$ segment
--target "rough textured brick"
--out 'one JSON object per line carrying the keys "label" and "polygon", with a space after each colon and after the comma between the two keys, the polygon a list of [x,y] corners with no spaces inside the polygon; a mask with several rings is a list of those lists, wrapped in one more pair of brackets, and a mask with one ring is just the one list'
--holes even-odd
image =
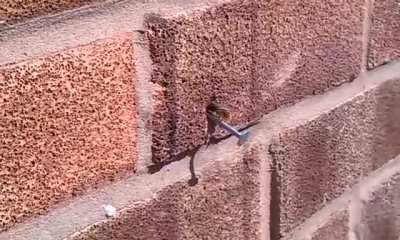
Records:
{"label": "rough textured brick", "polygon": [[86,188],[104,180],[111,180],[125,172],[133,170],[136,157],[136,117],[133,49],[131,35],[122,35],[111,39],[104,40],[49,56],[6,66],[0,67],[0,230],[33,215],[40,213],[62,199],[75,194]]}
{"label": "rough textured brick", "polygon": [[364,225],[363,238],[361,239],[370,240],[382,239],[389,240],[398,240],[400,236],[400,174],[397,174],[388,181],[382,184],[379,189],[372,193],[370,199],[366,202],[365,202],[361,220]]}
{"label": "rough textured brick", "polygon": [[104,1],[104,0],[47,0],[3,0],[0,4],[0,25],[5,22],[8,23],[12,23],[23,20],[29,18],[50,13],[55,13],[61,11],[78,7],[90,3]]}
{"label": "rough textured brick", "polygon": [[272,201],[279,205],[279,212],[273,214],[279,215],[271,230],[275,236],[284,235],[318,210],[324,203],[337,197],[349,186],[362,176],[377,168],[393,157],[400,153],[400,124],[398,120],[400,116],[400,111],[397,105],[400,100],[400,81],[388,81],[373,89],[358,95],[347,102],[330,111],[318,116],[313,120],[299,126],[286,129],[276,138],[269,149],[273,157],[276,170],[276,187],[273,191],[277,193]]}
{"label": "rough textured brick", "polygon": [[330,215],[330,219],[326,221],[323,225],[314,232],[311,238],[311,240],[347,240],[348,238],[349,226],[349,217],[348,212],[344,211],[345,212],[338,212],[331,216]]}
{"label": "rough textured brick", "polygon": [[[243,126],[284,104],[292,103],[307,95],[311,95],[354,78],[358,73],[360,66],[361,50],[362,10],[364,1],[309,1],[305,2],[293,1],[267,1],[245,0],[234,1],[216,6],[174,15],[153,15],[148,17],[147,24],[150,30],[150,50],[154,65],[152,80],[158,87],[153,124],[153,149],[155,162],[167,161],[199,145],[204,144],[208,136],[207,130],[206,107],[212,101],[216,101],[232,109],[232,124]],[[221,136],[218,130],[216,136]]]}
{"label": "rough textured brick", "polygon": [[[285,237],[280,239],[285,240],[345,240],[349,239],[350,233],[350,215],[349,206],[351,202],[350,194],[345,194],[340,197],[329,203],[323,207],[311,217],[307,219],[304,223],[300,225]],[[278,238],[273,237],[270,239],[278,239]]]}
{"label": "rough textured brick", "polygon": [[[228,158],[217,160],[215,155],[207,158],[209,164],[204,169],[197,171],[199,182],[194,186],[189,186],[187,182],[182,180],[168,186],[160,191],[153,199],[135,204],[130,207],[115,219],[98,224],[70,238],[75,240],[102,239],[164,239],[168,240],[187,239],[265,239],[266,235],[260,235],[268,229],[260,229],[262,221],[269,221],[265,219],[261,220],[263,214],[259,211],[268,211],[268,200],[261,204],[261,195],[268,193],[269,173],[266,169],[267,165],[266,158],[261,156],[259,151],[255,148],[244,154],[236,154],[235,159]],[[259,176],[266,173],[265,178]]]}
{"label": "rough textured brick", "polygon": [[252,97],[258,98],[262,101],[258,105],[261,112],[267,111],[271,103],[278,106],[291,103],[307,95],[319,93],[328,88],[333,87],[352,80],[358,75],[361,64],[361,43],[364,2],[359,0],[351,1],[320,1],[316,0],[306,1],[289,0],[287,1],[275,0],[273,1],[263,1],[254,28],[255,33],[254,40],[255,44],[253,49],[255,66],[253,76],[257,91]]}
{"label": "rough textured brick", "polygon": [[389,61],[400,58],[400,0],[375,0],[374,3],[371,19],[369,48],[368,63],[368,67],[371,68],[375,67]]}

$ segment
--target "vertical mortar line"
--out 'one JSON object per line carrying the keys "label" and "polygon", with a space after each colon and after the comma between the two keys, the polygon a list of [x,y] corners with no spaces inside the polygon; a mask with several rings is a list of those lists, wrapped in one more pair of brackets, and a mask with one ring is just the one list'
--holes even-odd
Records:
{"label": "vertical mortar line", "polygon": [[152,92],[151,76],[152,68],[152,62],[147,38],[146,38],[145,34],[135,32],[134,37],[134,55],[136,63],[135,62],[136,82],[136,97],[138,120],[137,147],[138,158],[137,161],[137,173],[143,173],[147,172],[147,166],[151,165],[152,155],[151,147],[152,145],[152,132],[150,127],[153,113]]}
{"label": "vertical mortar line", "polygon": [[282,238],[281,234],[280,223],[281,225],[280,208],[281,197],[280,186],[280,179],[278,171],[277,163],[276,154],[273,148],[274,142],[268,144],[268,156],[271,160],[271,164],[270,187],[270,204],[269,208],[270,214],[269,221],[270,239],[273,240]]}
{"label": "vertical mortar line", "polygon": [[352,240],[364,240],[369,234],[370,229],[362,221],[364,212],[366,209],[364,203],[368,202],[371,198],[371,194],[376,191],[381,187],[383,183],[388,182],[396,174],[400,172],[400,154],[398,156],[389,161],[379,168],[369,173],[365,178],[361,179],[359,183],[355,186],[353,188],[350,206],[349,207],[349,230],[350,228],[349,239]]}
{"label": "vertical mortar line", "polygon": [[269,213],[270,208],[271,200],[270,202],[271,196],[271,174],[272,168],[271,164],[270,155],[265,152],[264,148],[262,153],[259,153],[260,169],[260,206],[259,204],[260,210],[260,239],[265,240],[270,240],[270,226],[269,228],[270,220],[270,211]]}
{"label": "vertical mortar line", "polygon": [[363,203],[360,197],[360,186],[356,186],[351,193],[351,195],[349,207],[349,220],[348,224],[349,226],[348,239],[351,240],[362,240],[362,236],[359,235],[362,234],[363,230],[361,223],[362,215]]}
{"label": "vertical mortar line", "polygon": [[368,68],[368,64],[369,46],[370,34],[371,18],[373,10],[374,0],[365,0],[364,17],[363,21],[362,38],[362,59],[360,69],[361,67],[360,72],[362,73],[366,72]]}

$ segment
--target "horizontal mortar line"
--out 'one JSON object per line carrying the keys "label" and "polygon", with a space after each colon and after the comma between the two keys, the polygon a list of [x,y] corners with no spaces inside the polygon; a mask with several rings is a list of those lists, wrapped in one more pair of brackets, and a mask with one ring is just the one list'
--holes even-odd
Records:
{"label": "horizontal mortar line", "polygon": [[[80,6],[69,9],[62,10],[57,12],[43,13],[46,15],[40,15],[26,18],[21,21],[9,23],[5,22],[0,24],[0,33],[8,30],[12,30],[33,24],[37,24],[39,22],[50,21],[55,18],[61,17],[65,17],[73,15],[79,12],[88,12],[97,8],[107,6],[111,4],[117,4],[121,2],[131,1],[129,0],[104,0],[100,2],[94,2],[90,3]],[[144,0],[136,0],[139,1],[146,1]]]}
{"label": "horizontal mortar line", "polygon": [[[400,62],[394,62],[385,68],[381,67],[360,76],[352,83],[345,83],[338,87],[334,90],[324,93],[326,94],[309,97],[296,105],[279,109],[264,116],[263,120],[257,120],[239,128],[240,131],[253,129],[253,132],[260,132],[260,139],[268,141],[268,138],[265,138],[264,131],[265,127],[274,126],[278,126],[278,129],[272,130],[274,132],[280,132],[280,129],[289,127],[293,127],[294,128],[300,124],[299,120],[303,120],[302,122],[313,120],[323,113],[326,113],[339,106],[351,100],[376,86],[378,84],[390,79],[400,79],[400,71],[397,69],[400,68]],[[168,165],[190,156],[198,154],[195,150],[191,150],[172,160],[161,164],[152,165],[159,170]],[[317,111],[306,111],[306,115],[304,115],[304,111],[300,110],[298,116],[294,112],[295,109],[299,110],[297,107],[303,110],[303,105],[314,106],[321,106],[326,108],[322,113],[320,108],[312,108]],[[230,138],[237,139],[230,134],[225,137],[220,138],[215,142],[217,143]],[[273,124],[269,124],[272,118],[280,121]],[[303,118],[296,119],[292,119],[292,115],[296,118],[303,115]],[[324,100],[324,105],[319,104]],[[297,125],[291,126],[294,122]],[[265,126],[267,122],[270,126]],[[281,117],[286,120],[282,121]],[[258,134],[252,134],[253,136]]]}
{"label": "horizontal mortar line", "polygon": [[334,215],[334,214],[343,210],[349,210],[349,207],[354,197],[358,197],[359,193],[365,189],[365,191],[372,192],[376,190],[383,183],[388,181],[391,177],[400,172],[400,154],[399,154],[379,168],[369,173],[368,175],[361,179],[349,189],[345,191],[342,195],[328,203],[317,212],[315,213],[302,224],[296,228],[282,240],[306,239],[310,238],[312,234],[327,222],[329,221],[329,217]]}
{"label": "horizontal mortar line", "polygon": [[[28,239],[33,239],[32,236],[40,236],[40,240],[53,239],[61,239],[89,226],[106,220],[101,204],[111,203],[120,210],[139,202],[149,201],[155,197],[160,190],[176,182],[189,180],[191,176],[189,168],[189,157],[166,166],[157,173],[150,175],[146,174],[130,177],[110,185],[92,191],[83,196],[58,205],[50,211],[47,215],[43,215],[6,232],[0,233],[0,239],[13,239],[17,240]],[[195,170],[199,172],[212,162],[208,161],[212,155],[215,161],[236,161],[234,155],[253,144],[262,144],[266,146],[270,143],[273,137],[289,127],[296,127],[321,115],[332,110],[337,107],[374,88],[387,81],[395,79],[400,81],[400,62],[380,67],[360,77],[351,83],[345,84],[331,91],[319,96],[314,96],[293,106],[278,110],[268,115],[257,125],[250,128],[252,134],[248,142],[241,147],[237,147],[237,140],[232,137],[221,142],[207,147],[203,146],[196,155]]]}
{"label": "horizontal mortar line", "polygon": [[[24,224],[21,224],[15,228],[0,234],[0,240],[13,239],[28,239],[33,240],[36,235],[38,240],[55,239],[63,239],[77,231],[85,228],[93,224],[101,222],[106,220],[102,206],[110,203],[120,211],[125,208],[137,203],[146,202],[156,197],[158,192],[170,185],[182,181],[186,181],[190,179],[191,175],[189,168],[189,158],[163,168],[163,170],[151,175],[145,174],[137,176],[132,176],[107,186],[92,191],[83,196],[71,200],[67,203],[58,204],[58,207],[53,208],[47,215],[40,216]],[[237,149],[235,143],[227,141],[222,145],[216,145],[209,148],[196,158],[196,174],[212,162],[208,161],[210,154],[213,156],[218,156],[214,161],[221,161],[228,158],[231,161],[240,149]]]}
{"label": "horizontal mortar line", "polygon": [[[164,167],[187,158],[196,158],[198,154],[198,150],[202,148],[207,148],[210,146],[212,146],[231,138],[237,141],[237,137],[236,137],[231,134],[227,134],[226,136],[215,139],[204,145],[201,145],[192,149],[182,152],[173,158],[169,160],[164,161],[160,163],[154,163],[147,161],[145,162],[149,163],[146,167],[149,173],[154,173],[159,171]],[[239,131],[248,131],[253,127],[260,123],[258,122],[260,121],[254,121],[247,124],[248,125],[241,126],[237,128]]]}
{"label": "horizontal mortar line", "polygon": [[294,128],[308,121],[316,119],[322,114],[327,113],[336,108],[356,98],[373,89],[377,86],[385,82],[392,80],[400,80],[400,61],[379,67],[371,71],[366,72],[350,83],[346,83],[321,95],[311,96],[292,106],[288,107],[283,107],[264,116],[257,125],[251,128],[253,132],[251,135],[250,139],[257,139],[258,142],[264,144],[268,144],[269,140],[264,137],[263,134],[268,131],[278,133],[283,128]]}
{"label": "horizontal mortar line", "polygon": [[48,17],[38,18],[29,22],[11,27],[0,29],[0,65],[17,62],[41,56],[82,45],[88,44],[96,40],[107,38],[119,33],[129,32],[143,30],[144,18],[146,14],[175,15],[202,10],[230,1],[231,0],[187,0],[183,1],[171,0],[164,0],[142,1],[128,0],[110,4],[101,4],[85,8],[77,9]]}
{"label": "horizontal mortar line", "polygon": [[290,233],[281,240],[299,240],[310,239],[312,234],[326,223],[329,221],[330,217],[337,213],[346,209],[350,203],[351,199],[351,191],[347,191],[337,198],[333,200],[328,203],[318,211],[305,220],[301,225],[297,227]]}

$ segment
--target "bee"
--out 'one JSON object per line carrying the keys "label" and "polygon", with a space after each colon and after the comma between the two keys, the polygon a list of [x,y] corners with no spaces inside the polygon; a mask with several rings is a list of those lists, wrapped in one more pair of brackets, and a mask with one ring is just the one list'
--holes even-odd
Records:
{"label": "bee", "polygon": [[230,109],[220,104],[218,104],[214,102],[210,103],[207,108],[207,113],[212,115],[222,121],[229,121],[231,118]]}

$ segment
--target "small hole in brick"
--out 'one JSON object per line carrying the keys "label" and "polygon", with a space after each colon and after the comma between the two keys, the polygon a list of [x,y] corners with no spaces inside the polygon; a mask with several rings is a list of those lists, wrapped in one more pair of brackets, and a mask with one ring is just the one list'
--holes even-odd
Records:
{"label": "small hole in brick", "polygon": [[230,119],[230,110],[226,107],[221,104],[219,104],[214,101],[212,101],[206,108],[206,112],[215,116],[219,118],[220,120],[227,121]]}
{"label": "small hole in brick", "polygon": [[[216,123],[211,120],[208,116],[205,116],[207,121],[207,133],[209,137],[213,135],[216,129]],[[212,114],[213,112],[213,108],[212,103],[210,104],[206,107],[206,114]]]}

